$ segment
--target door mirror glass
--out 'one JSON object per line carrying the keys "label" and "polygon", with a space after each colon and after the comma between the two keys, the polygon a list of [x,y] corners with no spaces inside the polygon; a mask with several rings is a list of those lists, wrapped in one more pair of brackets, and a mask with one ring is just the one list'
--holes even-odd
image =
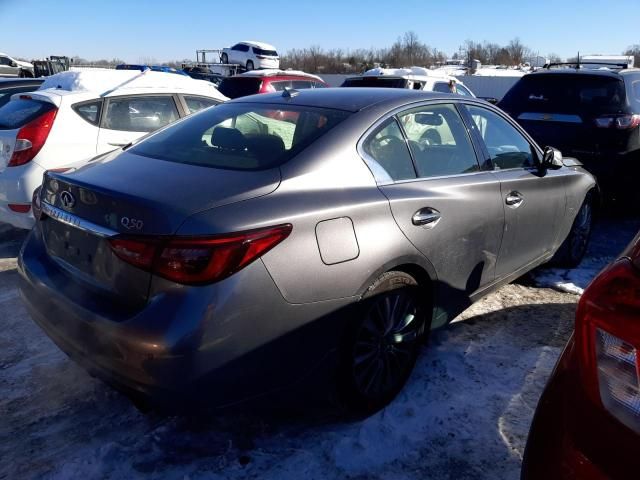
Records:
{"label": "door mirror glass", "polygon": [[11,61],[11,67],[17,67],[18,65],[15,61]]}
{"label": "door mirror glass", "polygon": [[563,166],[563,154],[557,149],[549,146],[544,149],[542,165],[543,168],[548,168],[555,169],[559,168]]}

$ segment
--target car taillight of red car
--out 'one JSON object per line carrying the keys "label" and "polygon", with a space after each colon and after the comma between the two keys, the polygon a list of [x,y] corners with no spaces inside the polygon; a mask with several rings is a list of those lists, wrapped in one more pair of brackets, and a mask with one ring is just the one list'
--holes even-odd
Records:
{"label": "car taillight of red car", "polygon": [[[56,117],[58,110],[56,107],[46,111],[21,127],[17,133],[16,140],[12,155],[7,165],[9,167],[14,167],[23,165],[31,161],[40,151],[44,145],[48,137]],[[29,96],[22,96],[19,98],[29,99]]]}
{"label": "car taillight of red car", "polygon": [[578,306],[576,317],[576,339],[580,360],[581,377],[588,395],[593,403],[602,408],[635,433],[640,435],[640,240],[630,248],[629,254],[616,261],[599,274],[585,291]]}

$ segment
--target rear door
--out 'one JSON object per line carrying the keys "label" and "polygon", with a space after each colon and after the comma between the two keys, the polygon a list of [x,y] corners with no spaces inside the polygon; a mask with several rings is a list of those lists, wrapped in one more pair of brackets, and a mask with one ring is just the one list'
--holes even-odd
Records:
{"label": "rear door", "polygon": [[413,108],[389,118],[370,134],[362,144],[361,151],[374,172],[382,191],[389,200],[394,218],[408,239],[433,265],[438,275],[437,294],[447,316],[451,317],[468,305],[470,295],[492,282],[502,233],[504,212],[502,208],[499,183],[492,172],[483,170],[478,163],[473,143],[454,103],[440,103]]}
{"label": "rear door", "polygon": [[496,278],[504,277],[533,262],[550,252],[554,244],[566,208],[565,179],[566,173],[565,169],[541,171],[538,167],[541,152],[523,133],[505,117],[496,112],[498,111],[475,105],[467,104],[468,120],[472,127],[474,134],[481,139],[486,163],[492,165],[494,175],[499,179],[505,220],[505,228],[496,269]]}
{"label": "rear door", "polygon": [[173,95],[167,94],[163,95],[162,94],[147,95],[112,97],[106,99],[99,130],[97,145],[97,155],[122,147],[146,134],[177,120],[180,116],[176,101]]}

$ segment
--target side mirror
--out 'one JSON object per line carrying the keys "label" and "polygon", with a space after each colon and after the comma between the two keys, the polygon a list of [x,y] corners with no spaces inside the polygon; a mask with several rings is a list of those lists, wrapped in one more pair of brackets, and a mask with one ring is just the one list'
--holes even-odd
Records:
{"label": "side mirror", "polygon": [[541,167],[547,169],[557,169],[563,167],[563,157],[561,152],[557,149],[547,146],[549,147],[545,147]]}
{"label": "side mirror", "polygon": [[12,59],[10,66],[12,67],[16,67],[19,65],[14,61]]}

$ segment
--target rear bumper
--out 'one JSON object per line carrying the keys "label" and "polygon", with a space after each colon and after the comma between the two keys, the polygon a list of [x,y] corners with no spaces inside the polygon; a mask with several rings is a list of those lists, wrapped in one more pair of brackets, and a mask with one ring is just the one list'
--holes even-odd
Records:
{"label": "rear bumper", "polygon": [[521,471],[521,480],[555,479],[562,480],[596,480],[632,478],[640,468],[640,459],[637,454],[640,438],[607,413],[590,402],[580,383],[575,346],[573,336],[564,351],[539,402],[529,434]]}
{"label": "rear bumper", "polygon": [[17,167],[9,167],[0,173],[0,222],[8,223],[18,228],[27,229],[31,229],[34,224],[34,218],[32,212],[24,213],[19,213],[11,211],[8,206],[10,204],[31,204],[33,193],[36,188],[41,185],[43,176],[45,169],[33,161],[25,165]]}
{"label": "rear bumper", "polygon": [[[21,293],[28,310],[34,320],[61,349],[90,372],[121,390],[142,395],[155,404],[171,407],[185,403],[203,403],[209,406],[224,406],[290,386],[330,360],[337,345],[340,311],[352,300],[343,300],[303,305],[288,304],[282,297],[260,261],[255,262],[231,277],[215,285],[193,288],[179,287],[154,296],[142,310],[134,311],[116,305],[109,309],[48,256],[36,226],[27,239],[20,255]],[[247,296],[255,287],[261,292],[259,296]]]}

